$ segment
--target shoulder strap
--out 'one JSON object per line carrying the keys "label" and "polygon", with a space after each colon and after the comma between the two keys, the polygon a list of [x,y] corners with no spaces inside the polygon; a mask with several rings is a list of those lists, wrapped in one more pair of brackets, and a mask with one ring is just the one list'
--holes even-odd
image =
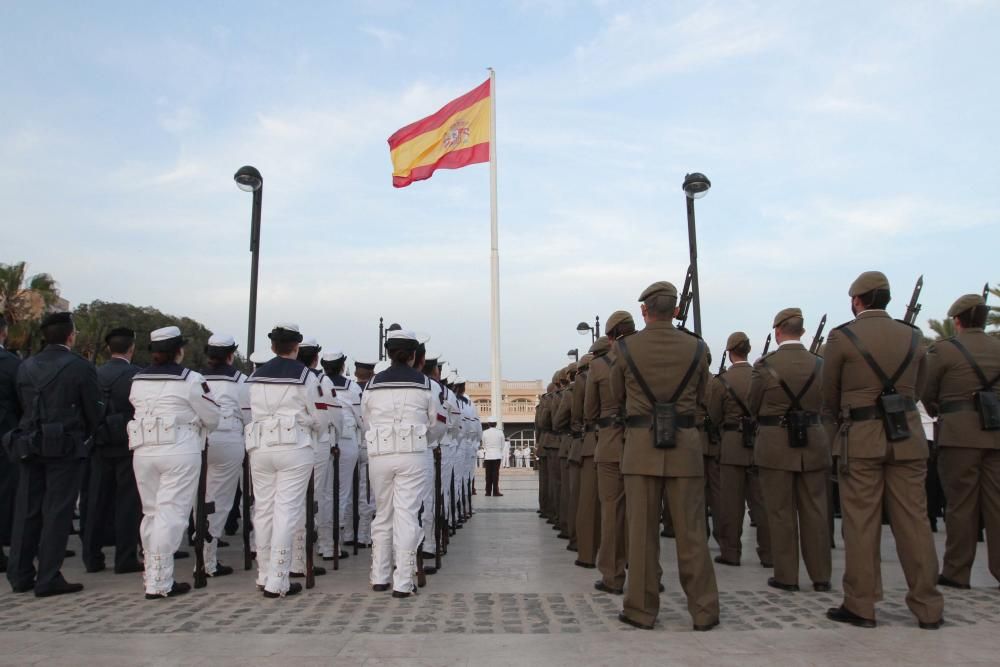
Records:
{"label": "shoulder strap", "polygon": [[964,357],[971,367],[977,376],[981,384],[981,391],[991,391],[994,386],[1000,379],[1000,373],[990,382],[982,369],[965,346],[959,342],[955,337],[948,341],[954,345]]}
{"label": "shoulder strap", "polygon": [[633,359],[623,337],[618,344],[620,350],[641,389],[652,405],[657,403],[655,396],[642,376],[637,367]]}
{"label": "shoulder strap", "polygon": [[603,361],[609,368],[611,364],[607,354],[605,354],[598,357],[597,356],[597,360]]}
{"label": "shoulder strap", "polygon": [[814,368],[806,382],[798,394],[794,393],[789,386],[765,360],[761,360],[762,367],[766,369],[779,384],[781,388],[792,403],[791,408],[794,410],[802,410],[800,402],[816,379],[822,364],[822,359],[816,356]]}
{"label": "shoulder strap", "polygon": [[731,396],[745,416],[749,417],[752,416],[744,401],[740,398],[731,385],[725,378],[724,375],[718,375],[717,377],[730,396]]}
{"label": "shoulder strap", "polygon": [[895,392],[895,384],[910,365],[919,343],[918,333],[915,327],[911,332],[911,340],[909,348],[899,368],[891,378],[887,376],[874,359],[870,352],[853,331],[849,327],[845,326],[840,329],[854,345],[883,385],[883,390]]}
{"label": "shoulder strap", "polygon": [[[629,351],[624,339],[619,341],[619,347],[637,382],[651,404],[657,403],[655,396],[640,373]],[[668,402],[675,403],[683,392],[690,381],[701,359],[705,345],[703,341],[699,339],[696,348],[692,361],[676,390]]]}

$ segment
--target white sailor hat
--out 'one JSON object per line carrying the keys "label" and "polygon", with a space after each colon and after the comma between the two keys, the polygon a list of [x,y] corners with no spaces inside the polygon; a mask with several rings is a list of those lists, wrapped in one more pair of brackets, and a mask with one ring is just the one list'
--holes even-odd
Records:
{"label": "white sailor hat", "polygon": [[274,327],[267,337],[273,341],[286,342],[301,342],[303,339],[297,324],[286,322],[279,322]]}
{"label": "white sailor hat", "polygon": [[386,334],[385,348],[389,350],[396,349],[416,349],[418,342],[416,335],[413,331],[402,329],[390,331]]}
{"label": "white sailor hat", "polygon": [[465,384],[466,382],[465,378],[457,374],[453,378],[452,382],[456,385]]}
{"label": "white sailor hat", "polygon": [[182,337],[180,329],[176,326],[167,326],[152,331],[150,335],[150,344],[149,349],[154,352],[169,351],[178,349],[186,344],[187,340]]}
{"label": "white sailor hat", "polygon": [[275,358],[274,354],[269,351],[259,350],[254,352],[249,356],[249,360],[255,365],[259,366],[264,364]]}
{"label": "white sailor hat", "polygon": [[436,353],[427,352],[425,356],[425,361],[428,362],[434,361],[440,365],[440,355]]}
{"label": "white sailor hat", "polygon": [[374,369],[375,374],[380,373],[390,368],[391,364],[388,360],[382,360],[375,364]]}
{"label": "white sailor hat", "polygon": [[347,357],[342,351],[336,350],[331,351],[323,352],[321,356],[321,361],[328,362],[334,362]]}
{"label": "white sailor hat", "polygon": [[422,332],[417,332],[415,335],[417,340],[419,344],[426,345],[426,343],[430,341],[431,338],[430,335]]}
{"label": "white sailor hat", "polygon": [[355,359],[354,364],[356,369],[357,368],[374,369],[377,364],[377,361],[373,361],[361,359]]}
{"label": "white sailor hat", "polygon": [[299,348],[321,348],[315,337],[303,337],[300,343]]}
{"label": "white sailor hat", "polygon": [[237,344],[233,336],[226,334],[213,334],[208,340],[207,347],[232,348],[237,347]]}

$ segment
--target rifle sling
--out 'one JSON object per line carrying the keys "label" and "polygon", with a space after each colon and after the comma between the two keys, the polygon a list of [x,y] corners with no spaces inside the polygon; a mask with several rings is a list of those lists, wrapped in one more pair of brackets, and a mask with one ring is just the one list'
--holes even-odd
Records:
{"label": "rifle sling", "polygon": [[[632,357],[623,338],[619,343],[619,348],[636,380],[652,407],[659,402],[641,374]],[[705,344],[699,338],[693,358],[686,372],[677,388],[667,403],[675,403],[689,383],[696,370],[701,359]]]}
{"label": "rifle sling", "polygon": [[800,391],[796,394],[789,386],[779,375],[774,368],[769,365],[765,359],[761,358],[761,365],[779,384],[779,385],[791,402],[791,410],[802,411],[803,409],[800,402],[814,382],[822,365],[822,359],[817,357],[812,371],[806,382]]}
{"label": "rifle sling", "polygon": [[919,342],[918,334],[916,329],[911,330],[911,341],[907,353],[898,369],[890,379],[877,363],[868,349],[851,329],[845,326],[841,329],[855,347],[883,385],[883,391],[889,393],[896,393],[895,385],[909,366],[916,352]]}
{"label": "rifle sling", "polygon": [[980,391],[992,391],[997,382],[1000,381],[1000,373],[990,382],[979,364],[975,360],[966,347],[956,339],[952,338],[947,341],[951,343],[956,347],[963,356],[977,376],[981,384]]}

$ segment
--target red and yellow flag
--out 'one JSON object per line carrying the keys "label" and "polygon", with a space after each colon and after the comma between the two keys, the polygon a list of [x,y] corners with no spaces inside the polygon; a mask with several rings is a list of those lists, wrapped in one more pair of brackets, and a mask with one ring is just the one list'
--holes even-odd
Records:
{"label": "red and yellow flag", "polygon": [[486,162],[490,159],[491,101],[491,90],[489,79],[475,89],[449,103],[432,115],[411,124],[399,130],[388,139],[393,167],[393,185],[398,188],[405,187],[416,181],[428,179],[438,169],[456,169],[472,164]]}

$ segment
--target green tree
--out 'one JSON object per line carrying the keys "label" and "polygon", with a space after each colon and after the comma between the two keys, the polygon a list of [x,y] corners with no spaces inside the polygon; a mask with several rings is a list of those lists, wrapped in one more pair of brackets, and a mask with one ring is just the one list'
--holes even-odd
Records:
{"label": "green tree", "polygon": [[50,274],[42,273],[27,277],[27,262],[19,262],[10,265],[0,263],[0,312],[4,313],[10,324],[8,339],[8,346],[14,350],[30,350],[33,334],[37,328],[37,322],[60,300],[58,284]]}
{"label": "green tree", "polygon": [[[987,323],[987,329],[992,328],[991,334],[995,336],[1000,336],[1000,306],[994,305],[990,305]],[[990,287],[988,296],[993,298],[988,300],[996,302],[1000,297],[1000,287]]]}
{"label": "green tree", "polygon": [[953,321],[950,317],[943,320],[930,319],[928,322],[929,327],[934,333],[937,336],[935,340],[938,341],[953,337],[956,333]]}

